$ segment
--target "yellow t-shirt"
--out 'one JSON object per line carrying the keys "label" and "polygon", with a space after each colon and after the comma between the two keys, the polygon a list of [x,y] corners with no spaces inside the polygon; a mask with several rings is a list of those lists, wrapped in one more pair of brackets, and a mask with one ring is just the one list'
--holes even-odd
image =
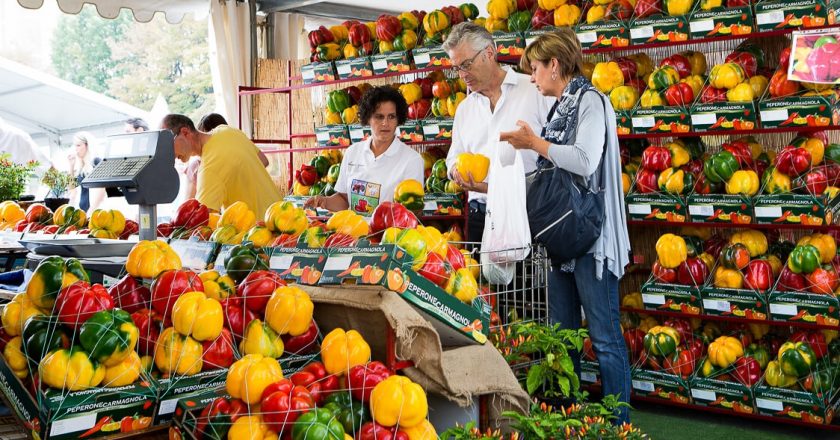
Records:
{"label": "yellow t-shirt", "polygon": [[211,132],[211,137],[203,146],[197,180],[197,200],[214,210],[219,210],[238,201],[245,202],[252,211],[260,218],[269,206],[282,198],[278,189],[258,157],[256,147],[241,130],[225,126],[221,126]]}

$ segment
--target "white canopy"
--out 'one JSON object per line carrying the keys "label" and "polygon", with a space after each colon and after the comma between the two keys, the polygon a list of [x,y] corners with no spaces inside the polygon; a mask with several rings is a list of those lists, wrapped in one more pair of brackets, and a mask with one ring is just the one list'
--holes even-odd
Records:
{"label": "white canopy", "polygon": [[[59,7],[63,12],[71,14],[78,14],[86,3],[95,5],[98,12],[102,17],[112,19],[117,17],[123,8],[131,10],[136,20],[143,23],[151,21],[157,11],[165,14],[167,21],[174,24],[181,22],[187,13],[191,13],[199,17],[206,16],[209,10],[209,0],[45,0],[47,1],[57,1]],[[17,0],[21,6],[31,9],[37,9],[44,5],[44,0]]]}

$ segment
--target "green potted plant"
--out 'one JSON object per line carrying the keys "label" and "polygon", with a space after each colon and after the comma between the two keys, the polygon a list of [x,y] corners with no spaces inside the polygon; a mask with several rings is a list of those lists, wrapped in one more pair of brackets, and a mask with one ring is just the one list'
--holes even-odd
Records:
{"label": "green potted plant", "polygon": [[54,211],[61,206],[69,203],[69,199],[66,195],[67,191],[75,187],[76,181],[74,177],[69,173],[60,171],[54,168],[50,168],[42,178],[41,182],[49,187],[49,192],[43,201],[47,207]]}
{"label": "green potted plant", "polygon": [[35,161],[24,164],[19,164],[15,163],[10,160],[10,156],[7,152],[6,154],[0,154],[0,201],[12,200],[15,201],[21,200],[23,192],[30,178],[34,177],[34,170],[40,164]]}

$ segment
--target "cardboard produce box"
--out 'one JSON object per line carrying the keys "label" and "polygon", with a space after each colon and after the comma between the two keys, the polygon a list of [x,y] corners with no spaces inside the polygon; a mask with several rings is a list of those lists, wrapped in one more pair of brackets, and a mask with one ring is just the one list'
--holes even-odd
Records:
{"label": "cardboard produce box", "polygon": [[370,57],[374,75],[379,75],[387,73],[400,72],[406,72],[413,69],[413,65],[410,51],[406,51],[404,52],[392,52],[385,54],[377,54]]}
{"label": "cardboard produce box", "polygon": [[631,367],[631,382],[633,394],[644,397],[661,399],[681,404],[689,404],[692,400],[689,382],[680,376],[661,371],[652,371],[641,368]]}
{"label": "cardboard produce box", "polygon": [[744,224],[753,223],[754,215],[753,201],[752,197],[742,195],[720,194],[704,194],[692,193],[687,199],[690,222],[707,223]]}
{"label": "cardboard produce box", "polygon": [[805,96],[803,92],[796,95],[772,98],[767,95],[759,102],[758,109],[760,113],[761,127],[767,128],[823,127],[833,125],[837,125],[840,120],[840,104],[836,95],[823,95]]}
{"label": "cardboard produce box", "polygon": [[373,76],[373,67],[370,57],[363,56],[354,58],[335,61],[336,71],[339,79],[361,78]]}
{"label": "cardboard produce box", "polygon": [[304,84],[320,83],[335,80],[337,77],[335,66],[332,62],[315,62],[301,67],[301,73]]}
{"label": "cardboard produce box", "polygon": [[759,31],[770,31],[789,28],[804,28],[824,26],[827,24],[827,6],[824,0],[763,0],[754,4],[756,24]]}
{"label": "cardboard produce box", "polygon": [[655,43],[686,41],[689,39],[689,20],[688,16],[671,16],[658,14],[650,17],[632,19],[630,23],[630,41],[632,45]]}
{"label": "cardboard produce box", "polygon": [[640,291],[643,299],[644,308],[648,310],[659,310],[682,313],[688,315],[698,315],[703,313],[703,306],[700,287],[686,285],[658,283],[652,275],[641,287]]}
{"label": "cardboard produce box", "polygon": [[709,11],[705,11],[699,8],[692,13],[689,20],[690,35],[692,39],[700,39],[718,36],[741,35],[746,35],[751,33],[756,29],[755,22],[752,10],[750,6],[741,6],[743,7],[725,8]]}

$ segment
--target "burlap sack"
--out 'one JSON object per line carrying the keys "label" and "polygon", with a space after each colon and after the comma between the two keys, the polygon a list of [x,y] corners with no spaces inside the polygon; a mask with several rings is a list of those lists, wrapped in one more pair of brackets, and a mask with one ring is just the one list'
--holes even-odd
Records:
{"label": "burlap sack", "polygon": [[473,397],[487,396],[489,424],[494,427],[505,427],[509,421],[501,417],[501,412],[510,410],[526,413],[529,407],[529,397],[519,384],[504,359],[490,343],[443,349],[436,331],[428,321],[396,293],[373,286],[338,286],[328,288],[312,287],[306,289],[316,304],[315,318],[323,335],[337,327],[358,330],[370,344],[374,359],[385,360],[388,324],[396,333],[396,352],[399,359],[413,361],[415,367],[406,369],[403,373],[431,393],[441,395],[463,407],[471,405]]}

